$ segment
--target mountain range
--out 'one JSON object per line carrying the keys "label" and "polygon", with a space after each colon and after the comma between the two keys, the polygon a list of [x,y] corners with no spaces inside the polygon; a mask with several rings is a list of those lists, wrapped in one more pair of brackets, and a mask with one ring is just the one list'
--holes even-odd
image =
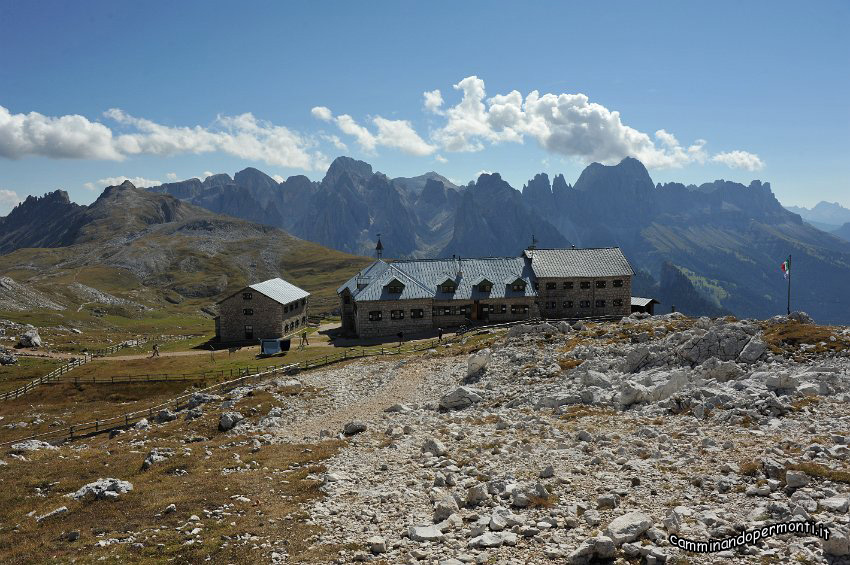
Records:
{"label": "mountain range", "polygon": [[270,226],[218,214],[168,195],[143,190],[126,181],[119,186],[110,186],[88,207],[72,203],[65,191],[58,190],[41,197],[29,197],[0,220],[0,273],[50,296],[60,304],[77,304],[80,284],[136,301],[151,307],[185,302],[203,306],[247,284],[281,276],[313,292],[316,311],[329,311],[336,307],[335,285],[338,278],[348,276],[368,263],[366,259],[336,251],[300,239]]}
{"label": "mountain range", "polygon": [[[632,293],[660,299],[663,311],[674,307],[686,313],[764,317],[786,311],[786,284],[778,266],[792,254],[793,308],[806,310],[822,322],[850,322],[850,303],[844,299],[844,281],[850,280],[850,243],[805,223],[802,217],[782,207],[767,184],[754,179],[749,185],[720,180],[696,186],[677,183],[655,184],[642,163],[630,157],[615,165],[590,164],[571,187],[562,175],[537,174],[518,191],[494,172],[460,187],[437,173],[391,179],[362,161],[339,156],[319,182],[297,175],[280,182],[255,169],[166,184],[144,190],[129,186],[109,187],[91,207],[74,205],[61,190],[38,199],[30,197],[0,222],[0,254],[28,247],[64,247],[104,241],[88,264],[101,261],[130,270],[136,277],[185,296],[215,295],[215,291],[285,266],[287,246],[305,246],[307,239],[328,248],[363,256],[371,255],[380,233],[386,257],[413,257],[515,255],[528,246],[621,246],[637,272]],[[185,233],[204,233],[208,239],[194,243],[207,252],[203,268],[187,278],[186,270],[197,261],[195,247],[185,245]],[[230,249],[225,264],[214,265],[223,238],[244,249],[249,241],[258,248],[250,260]],[[7,256],[0,256],[0,268],[8,264]],[[288,242],[269,248],[267,241]],[[152,260],[144,254],[155,248]]]}
{"label": "mountain range", "polygon": [[817,228],[827,232],[833,233],[850,241],[850,220],[850,210],[837,203],[833,203],[822,201],[810,209],[805,207],[791,206],[787,206],[786,209],[801,216],[803,220]]}

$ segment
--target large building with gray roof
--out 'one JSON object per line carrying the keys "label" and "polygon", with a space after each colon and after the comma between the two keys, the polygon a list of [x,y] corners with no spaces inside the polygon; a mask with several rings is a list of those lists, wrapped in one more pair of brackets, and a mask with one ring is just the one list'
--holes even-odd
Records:
{"label": "large building with gray roof", "polygon": [[536,317],[553,318],[578,318],[629,315],[631,307],[630,297],[633,270],[620,249],[616,248],[528,249],[520,257],[464,258],[385,261],[380,258],[358,273],[338,289],[343,332],[361,337],[391,336],[399,333],[412,334],[478,322],[499,323]]}
{"label": "large building with gray roof", "polygon": [[218,304],[220,313],[216,320],[216,336],[219,342],[234,343],[255,343],[261,339],[272,339],[284,336],[306,326],[308,302],[310,293],[280,278],[274,278],[262,282],[250,285],[223,299]]}

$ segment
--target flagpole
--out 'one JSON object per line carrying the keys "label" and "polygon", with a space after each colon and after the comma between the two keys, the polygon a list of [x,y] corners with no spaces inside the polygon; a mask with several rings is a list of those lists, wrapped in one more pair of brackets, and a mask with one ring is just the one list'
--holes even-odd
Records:
{"label": "flagpole", "polygon": [[790,307],[791,291],[791,256],[789,253],[788,260],[787,277],[788,281],[787,290],[787,314],[790,315],[791,311]]}

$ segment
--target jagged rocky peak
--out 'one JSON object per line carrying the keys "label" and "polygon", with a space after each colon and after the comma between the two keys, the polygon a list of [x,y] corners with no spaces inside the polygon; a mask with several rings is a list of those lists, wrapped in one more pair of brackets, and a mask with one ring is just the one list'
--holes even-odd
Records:
{"label": "jagged rocky peak", "polygon": [[626,157],[619,164],[610,166],[594,162],[584,169],[573,187],[579,191],[599,191],[638,194],[654,191],[654,184],[645,166],[638,160],[631,157]]}
{"label": "jagged rocky peak", "polygon": [[331,164],[323,180],[323,183],[334,182],[341,176],[345,174],[366,179],[372,176],[373,170],[371,165],[363,161],[356,160],[352,158],[344,156],[339,156]]}
{"label": "jagged rocky peak", "polygon": [[523,193],[529,192],[531,194],[539,193],[540,194],[549,194],[552,190],[548,175],[545,173],[537,173],[523,188]]}
{"label": "jagged rocky peak", "polygon": [[552,185],[552,192],[557,195],[562,193],[572,188],[566,181],[563,174],[558,174],[553,178]]}
{"label": "jagged rocky peak", "polygon": [[202,182],[205,187],[218,186],[225,185],[233,183],[233,179],[226,173],[218,173],[220,174],[215,174],[208,177]]}
{"label": "jagged rocky peak", "polygon": [[444,182],[431,178],[426,181],[419,198],[418,202],[433,205],[439,205],[445,203],[447,197]]}
{"label": "jagged rocky peak", "polygon": [[270,188],[275,189],[279,186],[278,182],[268,175],[257,169],[252,167],[248,167],[238,172],[234,176],[235,183],[240,186],[252,189],[257,189]]}

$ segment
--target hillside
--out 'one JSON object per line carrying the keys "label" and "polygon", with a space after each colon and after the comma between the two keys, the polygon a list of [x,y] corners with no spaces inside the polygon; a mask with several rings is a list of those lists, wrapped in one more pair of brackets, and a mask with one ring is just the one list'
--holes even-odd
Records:
{"label": "hillside", "polygon": [[[514,255],[531,243],[533,235],[541,246],[621,246],[642,277],[636,283],[635,294],[650,294],[662,301],[665,310],[673,306],[689,314],[716,314],[723,312],[762,317],[785,311],[785,285],[778,266],[788,254],[794,255],[795,275],[794,304],[824,321],[850,321],[850,304],[842,300],[842,281],[850,277],[850,244],[815,228],[779,205],[768,184],[757,180],[747,185],[720,180],[696,186],[673,183],[655,185],[642,163],[629,157],[614,167],[591,163],[571,187],[562,175],[537,174],[518,192],[497,174],[486,174],[461,188],[436,173],[390,179],[362,161],[339,156],[319,183],[298,175],[279,183],[255,169],[245,169],[234,176],[220,175],[162,185],[149,190],[172,195],[208,209],[284,228],[297,236],[343,251],[371,255],[377,233],[381,233],[387,257]],[[818,218],[833,219],[844,211],[823,203],[815,208]]]}
{"label": "hillside", "polygon": [[[158,194],[137,188],[127,181],[119,186],[108,187],[92,205],[81,207],[67,203],[67,195],[57,192],[40,199],[29,199],[11,212],[0,225],[0,241],[7,242],[6,248],[25,242],[30,246],[0,255],[0,272],[20,283],[25,283],[67,305],[78,305],[82,300],[70,285],[79,283],[156,308],[182,303],[195,310],[246,284],[280,276],[314,293],[315,312],[328,311],[335,307],[335,286],[367,263],[368,259],[345,254],[297,238],[275,228],[215,214],[166,194]],[[57,206],[57,201],[69,210],[70,214],[46,214]],[[37,238],[32,234],[38,231],[42,234]]]}

